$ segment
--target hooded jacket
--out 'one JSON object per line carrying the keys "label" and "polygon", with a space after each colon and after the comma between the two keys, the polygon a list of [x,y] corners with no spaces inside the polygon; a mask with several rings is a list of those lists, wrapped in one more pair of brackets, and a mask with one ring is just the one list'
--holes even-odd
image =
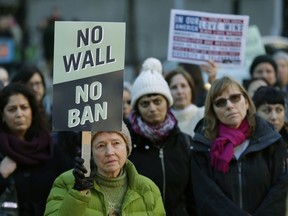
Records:
{"label": "hooded jacket", "polygon": [[[95,180],[94,183],[94,188],[92,188],[87,196],[76,190],[72,189],[74,184],[74,177],[71,170],[60,175],[55,181],[52,189],[49,195],[44,216],[81,216],[108,216],[108,207],[106,204],[103,192]],[[128,187],[121,209],[121,215],[137,216],[138,215],[148,216],[157,215],[161,216],[165,215],[165,212],[160,192],[157,186],[149,179],[139,174],[131,162],[127,161],[125,167],[128,179]]]}
{"label": "hooded jacket", "polygon": [[208,216],[242,216],[246,215],[261,216],[285,216],[286,197],[288,188],[288,181],[285,147],[284,143],[281,137],[268,122],[256,116],[256,128],[254,134],[250,139],[248,146],[237,161],[235,157],[230,161],[229,172],[225,174],[216,170],[211,167],[210,158],[210,149],[212,141],[203,136],[203,121],[197,126],[195,135],[193,139],[193,146],[191,164],[192,173],[191,175],[193,191],[199,216],[203,215]]}

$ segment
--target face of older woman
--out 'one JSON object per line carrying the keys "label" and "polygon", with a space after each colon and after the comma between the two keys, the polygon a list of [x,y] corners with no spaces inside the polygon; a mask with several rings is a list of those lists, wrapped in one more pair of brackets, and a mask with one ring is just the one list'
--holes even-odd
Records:
{"label": "face of older woman", "polygon": [[281,104],[263,104],[258,107],[257,112],[259,115],[268,121],[273,124],[274,128],[279,132],[283,126],[284,125],[285,113],[285,109],[283,105]]}
{"label": "face of older woman", "polygon": [[247,113],[248,106],[248,102],[241,93],[238,87],[236,86],[231,86],[229,87],[223,91],[221,95],[215,98],[213,105],[214,110],[220,122],[221,122],[229,127],[234,128],[238,128],[245,117]]}
{"label": "face of older woman", "polygon": [[32,122],[32,112],[28,99],[23,95],[21,94],[11,95],[10,97],[7,104],[4,108],[3,113],[3,121],[5,121],[7,125],[14,135],[15,135],[20,139],[24,139],[24,137],[27,131],[30,127]]}
{"label": "face of older woman", "polygon": [[140,98],[137,104],[138,108],[138,109],[143,120],[147,123],[152,125],[156,125],[162,123],[165,119],[167,113],[168,107],[167,101],[166,101],[165,97],[159,94],[155,95],[146,95]]}
{"label": "face of older woman", "polygon": [[113,132],[102,132],[97,134],[92,143],[92,148],[93,158],[96,164],[99,173],[106,177],[112,178],[118,176],[127,159],[127,151],[126,144],[123,138],[120,134]]}

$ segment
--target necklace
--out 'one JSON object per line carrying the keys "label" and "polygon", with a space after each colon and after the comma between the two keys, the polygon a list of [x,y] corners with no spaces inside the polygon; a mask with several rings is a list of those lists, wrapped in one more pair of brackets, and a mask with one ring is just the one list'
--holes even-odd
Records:
{"label": "necklace", "polygon": [[108,208],[108,216],[120,216],[121,214],[121,209],[122,203],[128,187],[127,182],[126,172],[125,171],[121,171],[121,173],[115,178],[111,178],[105,177],[96,172],[97,179],[96,180],[104,196],[105,201]]}
{"label": "necklace", "polygon": [[109,216],[111,215],[111,216],[115,215],[115,216],[119,215],[119,208],[116,207],[117,201],[120,197],[118,196],[122,193],[119,193],[121,189],[121,188],[116,191],[116,193],[112,193],[112,194],[116,195],[112,197],[108,195],[107,191],[105,190],[103,186],[99,185],[101,188],[108,202],[109,207],[108,208]]}

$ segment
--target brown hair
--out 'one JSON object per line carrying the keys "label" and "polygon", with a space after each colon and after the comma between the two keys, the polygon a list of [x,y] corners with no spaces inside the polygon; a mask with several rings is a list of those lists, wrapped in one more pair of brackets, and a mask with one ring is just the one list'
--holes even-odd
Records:
{"label": "brown hair", "polygon": [[165,78],[170,88],[170,84],[173,77],[179,74],[183,76],[187,81],[190,87],[192,96],[191,103],[195,103],[197,99],[196,89],[195,87],[195,83],[191,75],[181,66],[180,66],[175,69],[171,71],[166,74]]}
{"label": "brown hair", "polygon": [[30,108],[31,106],[32,116],[32,121],[31,125],[27,131],[25,135],[25,139],[30,140],[35,136],[37,136],[39,132],[43,130],[47,132],[49,132],[48,122],[44,116],[45,115],[42,110],[39,106],[39,104],[36,100],[35,96],[31,89],[26,86],[26,85],[19,83],[11,83],[4,88],[3,88],[0,94],[0,123],[1,121],[0,127],[0,131],[10,132],[10,129],[7,124],[3,121],[3,117],[2,115],[6,105],[7,105],[11,96],[20,94],[24,96],[27,100],[29,103]]}
{"label": "brown hair", "polygon": [[252,100],[251,99],[248,95],[247,92],[244,87],[232,78],[227,76],[225,76],[221,78],[216,80],[212,83],[211,87],[206,97],[205,104],[205,113],[204,122],[205,126],[204,130],[204,134],[208,139],[212,140],[217,137],[218,133],[218,127],[219,121],[213,107],[214,100],[224,92],[228,87],[232,86],[236,86],[240,91],[244,98],[247,100],[248,104],[248,108],[246,118],[250,127],[250,135],[254,132],[255,126],[255,116],[256,110]]}

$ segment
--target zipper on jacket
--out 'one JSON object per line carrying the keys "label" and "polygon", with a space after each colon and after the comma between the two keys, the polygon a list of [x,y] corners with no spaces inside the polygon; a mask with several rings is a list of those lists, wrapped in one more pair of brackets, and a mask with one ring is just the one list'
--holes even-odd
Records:
{"label": "zipper on jacket", "polygon": [[163,195],[163,202],[165,203],[166,187],[166,177],[165,170],[164,155],[163,148],[162,146],[159,150],[159,157],[161,160],[162,171],[163,179],[163,189],[162,187]]}
{"label": "zipper on jacket", "polygon": [[238,171],[239,189],[238,187],[239,191],[239,205],[242,210],[243,208],[243,200],[242,187],[243,189],[242,185],[243,187],[242,182],[242,166],[241,161],[237,163]]}

